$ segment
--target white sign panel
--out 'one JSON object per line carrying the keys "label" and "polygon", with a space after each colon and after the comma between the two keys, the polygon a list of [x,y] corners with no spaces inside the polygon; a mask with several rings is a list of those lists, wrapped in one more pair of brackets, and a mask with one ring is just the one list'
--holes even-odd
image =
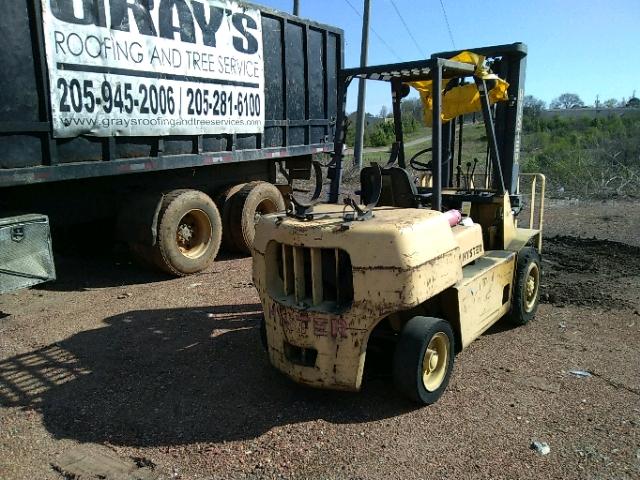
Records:
{"label": "white sign panel", "polygon": [[82,135],[104,136],[146,136],[257,133],[264,131],[264,60],[260,11],[230,1],[208,0],[42,0],[46,49],[50,83],[54,136],[60,138]]}

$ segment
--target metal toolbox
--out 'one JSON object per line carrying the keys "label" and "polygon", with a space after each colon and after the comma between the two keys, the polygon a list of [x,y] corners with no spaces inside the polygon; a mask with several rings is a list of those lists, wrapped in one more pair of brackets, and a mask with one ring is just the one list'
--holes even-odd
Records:
{"label": "metal toolbox", "polygon": [[34,214],[30,214],[13,217],[0,218],[0,294],[9,292],[33,286],[56,278],[53,257],[49,221],[47,216]]}

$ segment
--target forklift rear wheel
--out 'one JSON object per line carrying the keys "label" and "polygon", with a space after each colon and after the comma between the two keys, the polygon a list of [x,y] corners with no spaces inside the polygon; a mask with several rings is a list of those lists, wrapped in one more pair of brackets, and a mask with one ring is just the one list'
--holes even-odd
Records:
{"label": "forklift rear wheel", "polygon": [[454,336],[450,324],[443,320],[435,318],[416,316],[404,326],[395,350],[393,368],[395,384],[398,390],[413,401],[427,405],[435,403],[446,389],[453,368],[454,358]]}
{"label": "forklift rear wheel", "polygon": [[230,232],[236,250],[242,253],[251,254],[255,237],[255,227],[261,216],[285,210],[284,199],[277,188],[268,182],[260,181],[255,181],[245,184],[230,200]]}
{"label": "forklift rear wheel", "polygon": [[154,255],[156,265],[168,273],[177,276],[183,276],[199,272],[207,268],[217,255],[221,241],[221,219],[217,208],[211,198],[202,192],[194,190],[176,190],[164,196],[158,218],[158,232]]}
{"label": "forklift rear wheel", "polygon": [[526,324],[534,317],[537,310],[540,292],[540,280],[541,276],[540,257],[537,251],[531,247],[526,247],[519,251],[513,290],[513,296],[511,310],[508,315],[509,321],[516,326],[521,326]]}

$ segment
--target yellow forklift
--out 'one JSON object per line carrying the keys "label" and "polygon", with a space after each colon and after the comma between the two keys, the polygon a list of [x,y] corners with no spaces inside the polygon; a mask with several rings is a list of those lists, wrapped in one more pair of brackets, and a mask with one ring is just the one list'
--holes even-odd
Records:
{"label": "yellow forklift", "polygon": [[[361,389],[367,350],[377,342],[392,342],[394,347],[392,372],[398,390],[420,404],[434,404],[447,387],[456,355],[503,317],[514,325],[524,325],[532,319],[538,306],[541,270],[540,259],[544,206],[544,176],[531,176],[530,200],[525,203],[519,190],[519,154],[526,55],[526,46],[520,43],[456,52],[439,53],[424,61],[342,70],[339,75],[338,98],[342,103],[338,113],[334,155],[328,169],[331,186],[329,203],[319,203],[320,181],[311,201],[304,203],[292,196],[287,212],[262,216],[257,225],[253,256],[253,278],[265,312],[262,333],[272,364],[295,381],[314,387],[353,391]],[[395,139],[387,165],[369,165],[361,170],[359,199],[340,193],[346,121],[346,91],[355,78],[391,83]],[[432,131],[431,146],[406,160],[400,103],[412,86],[419,89]],[[476,109],[481,113],[487,144],[486,161],[481,173],[471,172],[462,165],[465,121]],[[527,203],[528,228],[519,227],[516,219]],[[316,178],[322,173],[316,164]]]}

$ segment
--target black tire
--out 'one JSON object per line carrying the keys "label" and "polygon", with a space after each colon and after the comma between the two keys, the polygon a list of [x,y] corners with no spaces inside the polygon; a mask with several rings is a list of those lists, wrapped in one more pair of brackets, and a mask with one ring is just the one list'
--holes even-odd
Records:
{"label": "black tire", "polygon": [[216,196],[215,202],[221,214],[222,222],[222,248],[227,252],[232,252],[237,250],[231,232],[232,228],[231,209],[231,199],[247,184],[243,183],[241,184],[233,185],[226,188]]}
{"label": "black tire", "polygon": [[[427,405],[435,403],[441,396],[446,389],[453,369],[455,347],[454,336],[450,323],[436,318],[416,316],[405,325],[402,331],[394,352],[393,373],[394,381],[398,390],[407,397],[415,402]],[[430,365],[434,369],[427,374],[424,368],[428,355],[436,363]],[[432,346],[431,352],[440,352],[435,357],[427,352],[430,345]],[[446,349],[446,355],[442,354]]]}
{"label": "black tire", "polygon": [[169,274],[177,276],[184,276],[202,271],[208,267],[216,257],[220,247],[222,226],[220,215],[216,206],[209,196],[200,191],[192,190],[175,190],[164,196],[159,213],[157,239],[153,257],[157,266]]}
{"label": "black tire", "polygon": [[[539,253],[532,247],[524,247],[518,254],[516,269],[513,285],[513,290],[511,310],[506,317],[511,324],[515,326],[520,326],[525,325],[534,317],[538,307],[540,294],[541,263]],[[533,293],[531,290],[530,277],[534,276],[534,282]]]}
{"label": "black tire", "polygon": [[239,252],[250,255],[255,237],[255,231],[256,219],[258,215],[279,212],[285,209],[284,199],[277,188],[272,184],[261,181],[246,183],[235,195],[230,198],[229,203],[230,226],[229,227],[234,249]]}
{"label": "black tire", "polygon": [[265,351],[266,352],[268,352],[268,343],[266,327],[266,321],[264,315],[263,315],[260,320],[260,324],[259,328],[260,330],[260,338],[261,344]]}

